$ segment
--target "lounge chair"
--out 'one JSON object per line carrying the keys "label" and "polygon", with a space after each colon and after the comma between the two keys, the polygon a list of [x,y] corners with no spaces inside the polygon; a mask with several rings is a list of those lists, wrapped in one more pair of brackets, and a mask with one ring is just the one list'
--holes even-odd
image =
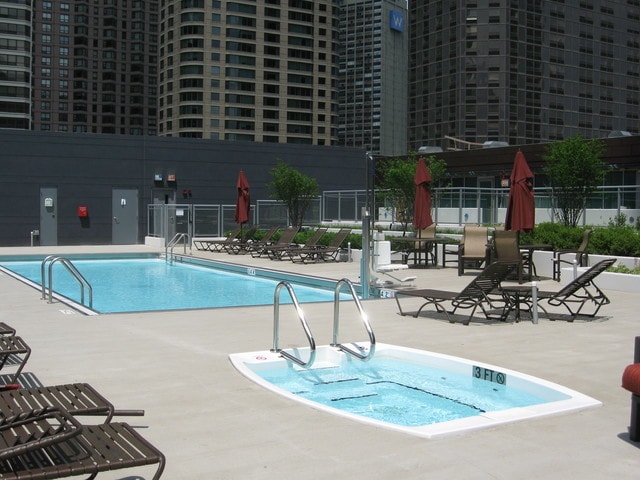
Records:
{"label": "lounge chair", "polygon": [[257,251],[265,246],[272,244],[274,235],[278,232],[280,228],[276,226],[268,229],[260,239],[251,241],[245,246],[245,253],[252,253]]}
{"label": "lounge chair", "polygon": [[328,230],[328,228],[317,228],[314,232],[303,245],[293,244],[281,246],[275,246],[269,249],[269,258],[281,260],[286,256],[291,259],[295,258],[297,250],[301,248],[311,248],[316,247],[324,235]]}
{"label": "lounge chair", "polygon": [[[553,262],[553,279],[559,281],[560,280],[562,264],[573,265],[574,261],[576,262],[578,266],[588,266],[588,253],[587,251],[592,230],[590,229],[586,229],[583,234],[583,238],[580,246],[576,249],[561,249],[554,251],[552,262]],[[573,255],[566,258],[562,257],[566,255]]]}
{"label": "lounge chair", "polygon": [[144,410],[116,410],[113,404],[100,394],[90,385],[86,383],[76,383],[53,386],[42,386],[26,388],[14,388],[6,390],[0,389],[0,416],[7,418],[28,410],[35,410],[50,407],[56,407],[73,415],[90,416],[105,416],[104,423],[109,423],[114,415],[135,416],[144,416]]}
{"label": "lounge chair", "polygon": [[48,407],[43,409],[25,411],[12,417],[0,417],[0,477],[4,480],[33,479],[52,479],[83,475],[93,478],[100,472],[158,464],[153,480],[159,479],[164,469],[165,459],[163,454],[126,423],[112,423],[93,426],[84,426],[66,411]]}
{"label": "lounge chair", "polygon": [[[544,300],[551,306],[557,307],[560,306],[566,308],[571,316],[569,321],[573,321],[578,315],[582,315],[593,317],[597,314],[601,307],[610,303],[609,299],[601,289],[594,283],[594,279],[617,261],[612,258],[603,260],[594,265],[560,290],[556,292],[550,291],[537,291],[538,302],[538,306],[547,313],[545,309],[540,305],[540,301]],[[588,314],[582,313],[583,308],[592,302],[595,308],[593,312]],[[572,308],[572,305],[577,305],[577,309]]]}
{"label": "lounge chair", "polygon": [[12,335],[2,335],[0,338],[0,370],[4,367],[8,360],[11,358],[13,362],[18,364],[18,368],[9,382],[10,383],[15,383],[31,354],[31,349],[20,336]]}
{"label": "lounge chair", "polygon": [[16,331],[14,328],[3,322],[0,322],[0,335],[7,335],[12,336],[10,335],[15,335]]}
{"label": "lounge chair", "polygon": [[463,232],[463,238],[458,249],[458,275],[463,275],[465,268],[482,268],[482,266],[488,264],[490,250],[488,244],[488,228],[480,226],[465,225]]}
{"label": "lounge chair", "polygon": [[[498,319],[504,321],[509,312],[500,293],[500,285],[517,267],[517,263],[496,261],[487,267],[460,292],[432,289],[400,290],[396,292],[395,298],[401,315],[407,315],[400,302],[400,297],[418,297],[426,300],[412,316],[417,317],[426,305],[433,305],[438,312],[445,313],[449,322],[456,323],[451,316],[459,309],[471,309],[470,316],[462,323],[467,326],[479,306],[487,319]],[[444,302],[449,302],[452,308],[449,312],[443,305]],[[500,311],[497,315],[493,313],[494,309]]]}
{"label": "lounge chair", "polygon": [[263,255],[271,256],[270,254],[271,250],[276,249],[276,250],[286,246],[287,247],[291,245],[295,237],[299,230],[299,227],[288,227],[280,236],[277,241],[272,243],[256,249],[252,249],[251,254],[254,258],[260,257]]}
{"label": "lounge chair", "polygon": [[237,227],[229,233],[229,234],[225,239],[217,240],[193,240],[192,243],[198,250],[205,251],[220,252],[224,250],[225,245],[237,240],[238,236],[239,236],[241,231],[241,227]]}
{"label": "lounge chair", "polygon": [[523,283],[523,274],[526,258],[528,254],[521,252],[519,248],[519,232],[515,231],[495,230],[493,244],[495,259],[501,261],[514,262],[518,264],[517,273],[517,279],[520,284]]}
{"label": "lounge chair", "polygon": [[352,229],[348,228],[342,228],[332,237],[327,245],[323,245],[319,244],[314,247],[302,247],[296,250],[292,250],[292,254],[289,258],[294,262],[298,261],[305,263],[312,261],[335,261],[341,249],[342,244],[351,232]]}
{"label": "lounge chair", "polygon": [[224,251],[230,254],[236,254],[247,253],[247,249],[248,245],[252,242],[254,236],[259,227],[253,226],[248,229],[243,233],[237,237],[235,241],[228,242],[222,247]]}

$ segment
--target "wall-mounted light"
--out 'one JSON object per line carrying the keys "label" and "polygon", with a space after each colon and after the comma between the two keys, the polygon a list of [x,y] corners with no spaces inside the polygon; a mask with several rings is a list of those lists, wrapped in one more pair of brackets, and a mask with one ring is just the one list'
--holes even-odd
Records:
{"label": "wall-mounted light", "polygon": [[121,206],[124,207],[126,206],[127,202],[125,198],[121,198],[120,203]]}

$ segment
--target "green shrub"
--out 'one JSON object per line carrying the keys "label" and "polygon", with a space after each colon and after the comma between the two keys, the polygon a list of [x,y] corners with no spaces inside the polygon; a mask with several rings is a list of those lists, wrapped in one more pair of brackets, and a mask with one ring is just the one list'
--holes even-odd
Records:
{"label": "green shrub", "polygon": [[617,273],[631,274],[640,275],[640,266],[632,269],[624,265],[616,265],[609,267],[607,270],[608,272]]}

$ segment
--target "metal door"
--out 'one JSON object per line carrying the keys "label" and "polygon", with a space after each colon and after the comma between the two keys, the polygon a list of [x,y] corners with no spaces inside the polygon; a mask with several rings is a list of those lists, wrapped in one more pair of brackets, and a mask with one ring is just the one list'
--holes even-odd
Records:
{"label": "metal door", "polygon": [[138,189],[120,189],[114,188],[112,191],[112,244],[117,245],[125,245],[138,243]]}
{"label": "metal door", "polygon": [[57,187],[42,187],[40,190],[40,245],[49,246],[54,246],[58,244],[57,225]]}

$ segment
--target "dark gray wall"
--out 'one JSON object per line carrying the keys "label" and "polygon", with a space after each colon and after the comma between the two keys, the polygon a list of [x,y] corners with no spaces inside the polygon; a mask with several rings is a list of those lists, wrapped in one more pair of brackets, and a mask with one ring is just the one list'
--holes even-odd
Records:
{"label": "dark gray wall", "polygon": [[[113,188],[138,188],[140,197],[139,243],[143,241],[147,229],[146,206],[151,202],[155,172],[176,174],[177,203],[182,202],[182,189],[191,189],[193,204],[235,204],[237,172],[244,169],[251,186],[252,201],[271,198],[265,184],[271,181],[270,170],[282,161],[317,180],[321,191],[365,189],[365,151],[336,147],[306,146],[244,142],[228,142],[194,139],[83,134],[68,134],[7,130],[0,130],[0,246],[30,245],[30,231],[39,228],[40,187],[58,187],[58,245],[111,244],[111,197]],[[77,215],[77,206],[88,206],[89,221],[81,221]]]}

